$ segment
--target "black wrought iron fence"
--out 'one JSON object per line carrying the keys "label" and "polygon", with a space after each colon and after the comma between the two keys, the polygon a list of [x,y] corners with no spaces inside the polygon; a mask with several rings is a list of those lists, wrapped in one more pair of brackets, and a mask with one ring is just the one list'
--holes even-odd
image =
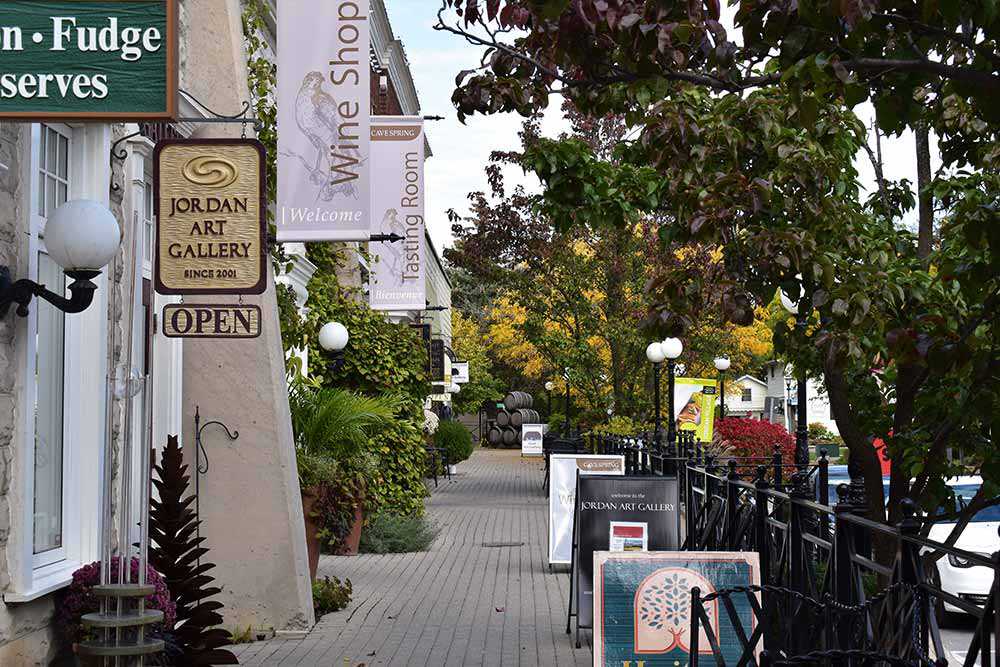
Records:
{"label": "black wrought iron fence", "polygon": [[[783,461],[777,450],[769,457],[732,457],[718,462],[707,447],[685,432],[671,445],[647,433],[629,437],[591,434],[584,438],[583,447],[591,453],[624,455],[627,474],[677,475],[682,489],[685,533],[684,549],[754,551],[759,554],[762,586],[711,592],[699,591],[691,600],[696,618],[712,600],[728,610],[733,596],[751,596],[754,619],[750,627],[733,624],[744,650],[739,665],[800,664],[832,664],[865,667],[876,664],[945,665],[948,661],[938,622],[945,603],[974,616],[976,626],[962,664],[993,667],[1000,637],[1000,553],[984,556],[925,538],[924,524],[934,518],[920,515],[910,501],[903,503],[904,518],[896,527],[867,519],[863,483],[858,479],[837,488],[837,499],[830,498],[829,466],[825,455],[804,470]],[[993,585],[985,596],[956,595],[942,588],[935,563],[942,558],[990,570]],[[714,663],[724,667],[718,647],[713,645]],[[691,666],[697,666],[698,656],[692,642]]]}
{"label": "black wrought iron fence", "polygon": [[[974,616],[977,624],[963,664],[990,667],[997,652],[1000,617],[996,612],[1000,580],[1000,553],[987,557],[921,537],[923,523],[932,517],[921,517],[912,502],[904,501],[902,521],[895,527],[867,519],[861,480],[839,486],[836,504],[826,502],[828,482],[825,462],[795,474],[781,487],[776,488],[763,466],[751,480],[740,476],[737,463],[727,463],[724,474],[718,465],[687,463],[685,550],[755,550],[759,555],[763,586],[753,592],[760,602],[753,608],[761,642],[744,651],[745,664],[881,664],[942,665],[948,662],[937,621],[945,602]],[[950,557],[973,567],[990,568],[993,582],[984,604],[943,590],[937,576],[936,559]],[[692,595],[693,614],[703,613],[705,600],[729,600],[729,596],[748,594],[744,589],[714,592],[712,598]],[[750,628],[741,627],[738,636],[750,638]],[[759,661],[754,650],[768,651]],[[784,629],[791,624],[797,629],[789,635]],[[692,650],[692,667],[698,662]]]}

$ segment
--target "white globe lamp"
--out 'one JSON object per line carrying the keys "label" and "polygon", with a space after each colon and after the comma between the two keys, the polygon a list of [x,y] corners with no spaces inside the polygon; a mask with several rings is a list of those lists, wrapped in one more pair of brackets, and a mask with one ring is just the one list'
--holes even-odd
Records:
{"label": "white globe lamp", "polygon": [[646,349],[646,356],[649,362],[656,364],[662,363],[665,360],[666,356],[664,352],[662,344],[658,342],[653,342],[648,345]]}
{"label": "white globe lamp", "polygon": [[99,202],[90,200],[73,200],[65,203],[52,212],[46,223],[44,234],[45,245],[50,258],[67,272],[88,271],[100,271],[114,258],[121,243],[122,233],[117,220],[109,209]]}
{"label": "white globe lamp", "polygon": [[333,352],[340,352],[345,349],[349,341],[349,333],[346,327],[338,322],[328,322],[320,329],[319,336],[319,343],[322,349]]}
{"label": "white globe lamp", "polygon": [[672,337],[664,340],[661,344],[663,353],[666,359],[675,360],[680,357],[683,351],[683,345],[681,339]]}

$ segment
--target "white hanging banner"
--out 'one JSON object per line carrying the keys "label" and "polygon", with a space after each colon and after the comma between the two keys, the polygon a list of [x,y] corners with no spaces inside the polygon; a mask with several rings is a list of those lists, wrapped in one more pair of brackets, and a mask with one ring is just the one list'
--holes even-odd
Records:
{"label": "white hanging banner", "polygon": [[424,146],[423,121],[420,117],[378,116],[372,118],[371,135],[373,189],[371,234],[396,234],[404,239],[398,242],[373,244],[374,264],[371,270],[370,305],[375,310],[423,310],[426,306],[425,274],[424,191]]}
{"label": "white hanging banner", "polygon": [[282,0],[278,10],[278,71],[277,238],[279,242],[341,240],[367,240],[370,226],[370,123],[369,0],[340,0],[332,3],[312,0]]}

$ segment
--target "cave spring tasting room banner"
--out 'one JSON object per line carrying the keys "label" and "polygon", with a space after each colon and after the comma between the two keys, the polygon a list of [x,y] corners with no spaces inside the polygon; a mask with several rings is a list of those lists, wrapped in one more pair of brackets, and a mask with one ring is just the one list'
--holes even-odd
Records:
{"label": "cave spring tasting room banner", "polygon": [[374,252],[376,259],[372,272],[372,283],[370,291],[370,306],[376,310],[423,310],[426,306],[424,267],[425,263],[424,222],[424,140],[422,119],[413,117],[375,117],[371,126],[373,190],[373,234],[396,234],[404,238],[401,242],[374,244]]}
{"label": "cave spring tasting room banner", "polygon": [[177,92],[177,0],[75,0],[3,0],[0,4],[0,118],[31,120],[73,119],[78,120],[168,120],[176,116]]}
{"label": "cave spring tasting room banner", "polygon": [[369,0],[281,0],[278,15],[278,152],[277,156],[278,186],[277,240],[281,242],[367,240],[370,228],[370,119]]}

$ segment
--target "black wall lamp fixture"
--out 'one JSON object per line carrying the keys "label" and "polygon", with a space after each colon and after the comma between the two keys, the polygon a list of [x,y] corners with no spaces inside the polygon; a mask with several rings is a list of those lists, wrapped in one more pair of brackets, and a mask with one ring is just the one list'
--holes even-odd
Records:
{"label": "black wall lamp fixture", "polygon": [[117,221],[109,209],[99,202],[88,200],[75,200],[64,203],[49,216],[44,231],[44,239],[47,253],[52,260],[64,269],[65,274],[73,280],[68,286],[70,297],[52,292],[43,285],[28,279],[13,280],[8,266],[0,266],[0,317],[4,317],[12,304],[17,304],[16,314],[21,317],[27,317],[31,300],[36,297],[43,299],[62,311],[68,313],[81,313],[91,305],[97,287],[93,280],[114,257],[121,243],[121,231]]}

